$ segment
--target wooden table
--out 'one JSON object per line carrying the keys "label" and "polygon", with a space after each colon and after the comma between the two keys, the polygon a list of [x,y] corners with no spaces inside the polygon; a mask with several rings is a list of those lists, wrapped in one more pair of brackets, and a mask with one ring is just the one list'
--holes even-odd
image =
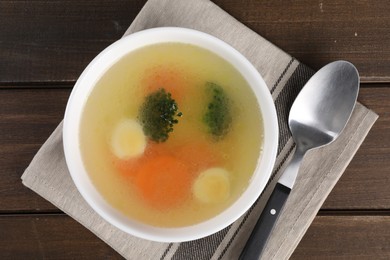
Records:
{"label": "wooden table", "polygon": [[[109,44],[120,38],[142,7],[146,0],[116,1],[15,1],[1,0],[0,5],[0,192],[0,259],[56,259],[83,258],[94,259],[121,258],[117,253],[86,229],[52,205],[22,185],[20,177],[39,148],[62,119],[67,99],[78,76],[92,58]],[[329,62],[339,59],[349,60],[357,66],[361,76],[360,102],[377,112],[380,117],[355,157],[330,195],[293,255],[292,259],[334,258],[339,257],[349,259],[390,259],[390,3],[386,1],[319,1],[305,0],[299,1],[215,0],[217,4],[246,25],[312,68],[317,69]]]}

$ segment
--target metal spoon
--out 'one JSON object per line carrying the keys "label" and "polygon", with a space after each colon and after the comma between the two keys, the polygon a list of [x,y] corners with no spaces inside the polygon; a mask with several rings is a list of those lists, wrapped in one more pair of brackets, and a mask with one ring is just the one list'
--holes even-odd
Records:
{"label": "metal spoon", "polygon": [[344,128],[348,121],[351,115],[357,99],[359,87],[359,77],[357,69],[351,63],[344,61],[336,61],[325,66],[316,73],[305,85],[294,102],[291,108],[288,121],[291,133],[296,145],[296,149],[292,159],[279,180],[247,242],[240,256],[240,260],[249,259],[258,259],[264,248],[275,223],[284,204],[293,186],[302,160],[306,152],[311,149],[329,144],[337,138]]}

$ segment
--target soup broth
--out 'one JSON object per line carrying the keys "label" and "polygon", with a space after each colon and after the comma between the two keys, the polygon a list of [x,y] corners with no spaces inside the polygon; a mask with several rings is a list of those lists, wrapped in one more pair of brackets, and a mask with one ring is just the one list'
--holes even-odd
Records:
{"label": "soup broth", "polygon": [[108,203],[130,218],[153,226],[170,227],[186,226],[198,223],[217,215],[236,201],[248,185],[261,154],[263,139],[263,128],[260,110],[255,96],[248,84],[238,71],[229,63],[217,55],[205,49],[188,44],[178,43],[163,43],[145,47],[129,53],[108,70],[98,81],[84,108],[80,131],[80,146],[85,167],[95,186]]}

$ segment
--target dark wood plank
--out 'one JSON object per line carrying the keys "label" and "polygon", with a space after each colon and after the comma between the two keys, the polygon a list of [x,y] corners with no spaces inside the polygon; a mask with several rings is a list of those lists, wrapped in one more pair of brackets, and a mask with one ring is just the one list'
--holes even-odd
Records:
{"label": "dark wood plank", "polygon": [[[0,212],[35,212],[58,211],[55,207],[22,185],[20,177],[39,148],[62,119],[67,99],[71,89],[0,89],[0,163],[1,167],[0,176]],[[390,179],[389,175],[390,169],[390,138],[389,134],[390,124],[390,87],[376,88],[370,86],[366,88],[362,88],[358,99],[378,113],[380,117],[355,157],[323,206],[323,209],[390,209]]]}
{"label": "dark wood plank", "polygon": [[97,237],[71,218],[64,215],[19,215],[14,216],[0,216],[0,259],[123,259],[119,254]]}
{"label": "dark wood plank", "polygon": [[390,216],[333,216],[322,216],[316,218],[299,244],[291,258],[292,259],[390,259]]}
{"label": "dark wood plank", "polygon": [[364,104],[376,112],[380,116],[343,175],[327,199],[322,208],[327,209],[390,209],[390,116],[390,88],[361,88],[358,99]]}
{"label": "dark wood plank", "polygon": [[[17,85],[21,82],[51,82],[74,81],[92,58],[104,48],[114,41],[119,39],[144,4],[145,0],[95,1],[8,1],[0,1],[1,14],[0,19],[0,56],[2,60],[0,64],[0,85],[10,83]],[[390,6],[385,0],[365,1],[339,1],[335,0],[315,2],[308,0],[286,2],[282,0],[271,1],[239,0],[214,0],[217,4],[252,29],[311,67],[317,69],[329,62],[338,59],[346,59],[356,64],[364,82],[381,82],[390,81],[390,64],[388,60],[390,53]]]}
{"label": "dark wood plank", "polygon": [[[122,259],[119,255],[102,241],[71,218],[64,215],[24,215],[20,216],[0,216],[0,259],[81,259]],[[390,216],[320,216],[315,219],[294,253],[291,259],[388,259],[390,255]]]}
{"label": "dark wood plank", "polygon": [[20,83],[21,82],[74,81],[94,56],[110,44],[121,37],[146,1],[142,0],[136,0],[128,1],[124,0],[114,1],[99,0],[95,1],[74,1],[0,1],[0,39],[0,82]]}
{"label": "dark wood plank", "polygon": [[62,120],[67,100],[71,90],[72,89],[37,89],[33,90],[29,89],[12,90],[0,89],[0,163],[1,167],[0,176],[0,212],[21,211],[58,211],[54,206],[22,185],[20,178],[24,170],[29,164],[35,154],[51,133]]}
{"label": "dark wood plank", "polygon": [[347,1],[330,0],[326,1],[312,1],[308,0],[294,1],[267,1],[245,0],[240,1],[232,0],[213,0],[237,19],[285,51],[316,70],[329,62],[340,59],[348,60],[356,65],[364,82],[390,82],[390,64],[388,60],[390,53],[390,15],[390,6],[387,0],[361,1],[357,0]]}

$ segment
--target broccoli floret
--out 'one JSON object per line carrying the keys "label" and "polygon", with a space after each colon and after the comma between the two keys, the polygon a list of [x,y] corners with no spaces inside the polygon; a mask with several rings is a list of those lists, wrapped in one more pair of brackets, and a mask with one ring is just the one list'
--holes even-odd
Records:
{"label": "broccoli floret", "polygon": [[182,112],[178,112],[178,107],[176,101],[172,98],[170,93],[163,88],[160,89],[150,94],[146,97],[144,102],[140,108],[138,117],[143,127],[143,130],[146,136],[147,136],[152,140],[156,142],[164,142],[169,138],[169,133],[173,132],[173,126],[178,123],[177,117],[182,116]]}
{"label": "broccoli floret", "polygon": [[210,133],[218,140],[224,137],[227,133],[232,122],[231,107],[231,102],[224,89],[215,83],[207,82],[206,87],[207,94],[210,98],[206,111],[203,117],[203,121],[208,127]]}

